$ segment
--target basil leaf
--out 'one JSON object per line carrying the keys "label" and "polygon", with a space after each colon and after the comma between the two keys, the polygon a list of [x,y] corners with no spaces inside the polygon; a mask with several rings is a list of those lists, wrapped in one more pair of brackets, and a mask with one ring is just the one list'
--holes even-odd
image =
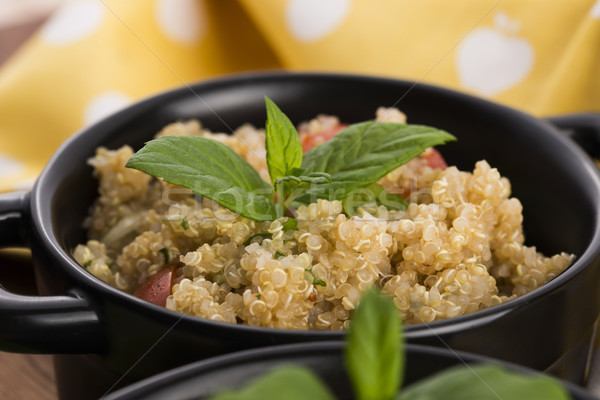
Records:
{"label": "basil leaf", "polygon": [[499,399],[530,400],[565,400],[570,398],[566,390],[560,383],[549,377],[540,375],[525,375],[506,370],[499,366],[491,365],[472,365],[455,367],[418,382],[405,389],[395,399],[400,400],[443,400],[484,399],[495,400]]}
{"label": "basil leaf", "polygon": [[267,164],[272,183],[274,184],[278,178],[284,177],[290,175],[293,169],[300,167],[303,155],[302,148],[296,129],[289,119],[275,104],[272,100],[265,96],[265,100],[267,112],[267,119],[265,129],[266,136],[265,141]]}
{"label": "basil leaf", "polygon": [[189,222],[185,216],[182,217],[181,226],[182,226],[184,230],[188,230],[190,227],[190,226]]}
{"label": "basil leaf", "polygon": [[146,143],[144,147],[132,156],[126,166],[163,179],[167,182],[188,188],[196,193],[211,199],[226,208],[245,217],[259,221],[273,220],[276,216],[275,207],[271,200],[273,195],[271,186],[261,178],[256,170],[244,159],[227,146],[217,141],[200,137],[178,136],[165,136]]}
{"label": "basil leaf", "polygon": [[400,385],[403,373],[404,359],[404,343],[397,310],[393,303],[372,288],[364,294],[351,322],[345,353],[346,366],[354,386],[356,396],[358,400],[386,400],[393,399]]}
{"label": "basil leaf", "polygon": [[290,172],[289,174],[295,176],[297,176],[306,175],[306,174],[308,171],[306,169],[302,168],[293,168]]}
{"label": "basil leaf", "polygon": [[316,400],[335,400],[335,398],[326,385],[321,382],[311,371],[301,367],[293,366],[283,366],[276,369],[259,378],[248,386],[241,390],[224,392],[208,399],[213,400],[257,400],[272,399],[303,400],[307,399]]}
{"label": "basil leaf", "polygon": [[170,263],[169,262],[169,250],[166,248],[162,248],[158,251],[163,255],[165,263],[166,264]]}
{"label": "basil leaf", "polygon": [[330,140],[313,148],[303,155],[302,167],[310,172],[325,172],[331,174],[333,182],[331,184],[317,185],[309,189],[298,200],[305,204],[314,202],[316,198],[341,199],[345,198],[351,191],[374,183],[391,171],[407,162],[422,153],[426,148],[457,139],[447,132],[426,126],[370,121],[365,123],[354,124],[344,129]]}
{"label": "basil leaf", "polygon": [[275,182],[276,186],[281,183],[302,183],[317,184],[332,183],[332,178],[330,174],[324,173],[319,173],[315,172],[307,175],[294,176],[294,175],[285,176],[278,178]]}
{"label": "basil leaf", "polygon": [[326,287],[327,285],[328,284],[324,281],[316,277],[312,271],[308,269],[305,269],[305,278],[313,284],[313,285],[318,286]]}
{"label": "basil leaf", "polygon": [[297,225],[298,223],[296,219],[289,217],[288,218],[284,224],[283,222],[282,228],[284,232],[286,231],[293,230],[297,230]]}
{"label": "basil leaf", "polygon": [[348,195],[342,202],[345,214],[350,217],[356,215],[359,207],[370,207],[375,208],[380,205],[384,205],[389,210],[405,210],[407,205],[406,200],[400,195],[387,192],[381,185],[375,183],[365,188],[355,190]]}

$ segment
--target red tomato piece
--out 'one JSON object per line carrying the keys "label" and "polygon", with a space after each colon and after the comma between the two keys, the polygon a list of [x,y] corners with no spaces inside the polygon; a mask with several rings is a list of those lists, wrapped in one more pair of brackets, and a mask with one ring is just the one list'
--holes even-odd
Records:
{"label": "red tomato piece", "polygon": [[302,142],[303,152],[306,152],[312,148],[331,139],[339,132],[348,126],[348,124],[341,124],[337,126],[337,127],[317,133],[304,136]]}
{"label": "red tomato piece", "polygon": [[428,165],[433,169],[441,169],[443,170],[447,168],[447,164],[442,156],[436,149],[432,148],[428,148],[419,156],[427,161]]}
{"label": "red tomato piece", "polygon": [[172,286],[174,286],[175,272],[178,267],[177,265],[172,265],[151,276],[134,292],[134,296],[159,306],[165,307],[167,298],[171,293]]}

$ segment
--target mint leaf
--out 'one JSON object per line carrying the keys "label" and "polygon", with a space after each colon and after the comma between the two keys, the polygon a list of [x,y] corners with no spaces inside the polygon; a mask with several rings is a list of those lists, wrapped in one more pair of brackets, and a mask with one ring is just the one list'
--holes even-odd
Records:
{"label": "mint leaf", "polygon": [[472,365],[455,367],[418,382],[405,389],[395,399],[400,400],[443,400],[484,399],[494,400],[498,399],[531,400],[563,400],[570,399],[569,395],[560,383],[549,377],[540,375],[526,375],[505,370],[501,366],[489,365]]}
{"label": "mint leaf", "polygon": [[282,228],[284,232],[286,231],[293,230],[297,230],[297,225],[298,223],[296,219],[292,218],[288,218],[284,224],[283,222]]}
{"label": "mint leaf", "polygon": [[335,400],[335,398],[326,385],[321,382],[311,371],[301,367],[291,366],[283,366],[273,370],[259,378],[243,389],[235,391],[228,391],[209,398],[211,400],[259,400],[272,399],[303,400],[307,399],[316,400]]}
{"label": "mint leaf", "polygon": [[393,399],[400,385],[403,373],[404,359],[404,342],[397,310],[393,303],[388,299],[379,294],[376,290],[371,289],[364,294],[352,320],[347,338],[347,346],[345,352],[346,367],[353,383],[357,400],[386,400]]}
{"label": "mint leaf", "polygon": [[190,227],[190,226],[189,222],[185,216],[182,217],[181,226],[182,226],[184,230],[188,230]]}
{"label": "mint leaf", "polygon": [[327,285],[328,284],[324,281],[316,277],[312,271],[308,269],[305,269],[305,278],[313,284],[313,285],[318,286],[326,287]]}
{"label": "mint leaf", "polygon": [[319,172],[314,172],[307,175],[301,175],[297,176],[293,175],[284,176],[279,178],[275,181],[275,185],[278,185],[280,183],[295,183],[299,184],[302,183],[315,184],[332,183],[332,178],[330,174]]}
{"label": "mint leaf", "polygon": [[444,131],[425,126],[371,121],[351,125],[340,132],[330,140],[313,148],[304,154],[301,167],[310,172],[324,172],[330,174],[333,182],[329,184],[317,185],[307,190],[298,200],[305,204],[314,202],[316,198],[343,199],[353,190],[364,187],[376,182],[388,173],[422,153],[426,148],[455,140],[454,136]]}
{"label": "mint leaf", "polygon": [[227,146],[217,141],[200,137],[178,136],[166,136],[151,141],[131,157],[126,166],[162,178],[167,182],[186,187],[199,194],[213,200],[222,206],[245,217],[259,221],[273,220],[276,216],[275,207],[271,200],[273,196],[272,187],[261,178],[257,171],[244,159]]}
{"label": "mint leaf", "polygon": [[267,119],[265,129],[266,134],[265,145],[267,156],[267,164],[272,183],[275,183],[279,178],[290,175],[293,169],[300,167],[303,155],[302,147],[296,129],[289,119],[275,104],[272,100],[265,96],[265,100],[267,112]]}
{"label": "mint leaf", "polygon": [[168,264],[169,262],[169,250],[166,248],[162,248],[158,251],[163,255],[165,264]]}

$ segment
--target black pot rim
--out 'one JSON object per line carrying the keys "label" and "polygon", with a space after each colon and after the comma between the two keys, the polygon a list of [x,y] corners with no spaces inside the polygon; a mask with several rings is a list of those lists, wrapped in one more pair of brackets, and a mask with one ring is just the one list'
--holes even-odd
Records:
{"label": "black pot rim", "polygon": [[[341,338],[345,333],[336,331],[299,331],[231,324],[204,319],[178,313],[146,302],[110,286],[86,271],[70,256],[69,251],[62,248],[52,230],[50,204],[44,198],[51,174],[60,158],[67,156],[74,143],[93,137],[95,133],[109,129],[118,122],[160,104],[165,104],[176,98],[192,95],[199,97],[197,92],[227,86],[246,84],[256,85],[260,82],[298,80],[342,80],[405,85],[416,90],[426,90],[433,96],[452,97],[463,103],[496,110],[508,118],[517,119],[548,135],[550,139],[560,142],[565,149],[565,153],[570,152],[577,157],[588,172],[589,179],[600,198],[600,175],[589,157],[577,146],[544,121],[514,109],[463,93],[437,86],[394,79],[370,76],[332,73],[305,73],[270,72],[266,73],[250,73],[228,76],[218,79],[186,86],[153,96],[132,105],[87,128],[82,129],[64,142],[51,158],[32,189],[30,210],[32,221],[40,243],[64,267],[61,272],[77,282],[78,287],[95,295],[109,296],[111,300],[135,311],[152,312],[154,317],[158,320],[195,326],[210,326],[215,328],[258,333],[267,331],[271,334],[286,336],[308,335],[313,338],[332,339]],[[594,220],[595,228],[592,239],[585,251],[573,264],[551,281],[524,295],[497,306],[449,319],[412,325],[405,327],[407,337],[414,338],[456,331],[486,323],[512,312],[561,287],[576,276],[595,259],[600,258],[600,223]]]}

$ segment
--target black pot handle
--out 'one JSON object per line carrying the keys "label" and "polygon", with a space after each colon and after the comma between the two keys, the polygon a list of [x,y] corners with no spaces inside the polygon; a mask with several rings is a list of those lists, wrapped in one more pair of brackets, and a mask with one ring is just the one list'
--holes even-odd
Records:
{"label": "black pot handle", "polygon": [[[62,296],[26,296],[14,294],[4,289],[0,282],[0,350],[23,353],[47,353],[66,354],[103,352],[105,340],[103,336],[98,313],[94,311],[90,302],[83,293],[75,289],[70,290]],[[27,227],[29,203],[29,192],[24,192],[0,194],[0,247],[27,246]]]}
{"label": "black pot handle", "polygon": [[593,158],[600,159],[600,113],[595,113],[591,112],[587,113],[572,114],[547,118],[547,121],[559,128],[562,132],[573,140],[581,147]]}

